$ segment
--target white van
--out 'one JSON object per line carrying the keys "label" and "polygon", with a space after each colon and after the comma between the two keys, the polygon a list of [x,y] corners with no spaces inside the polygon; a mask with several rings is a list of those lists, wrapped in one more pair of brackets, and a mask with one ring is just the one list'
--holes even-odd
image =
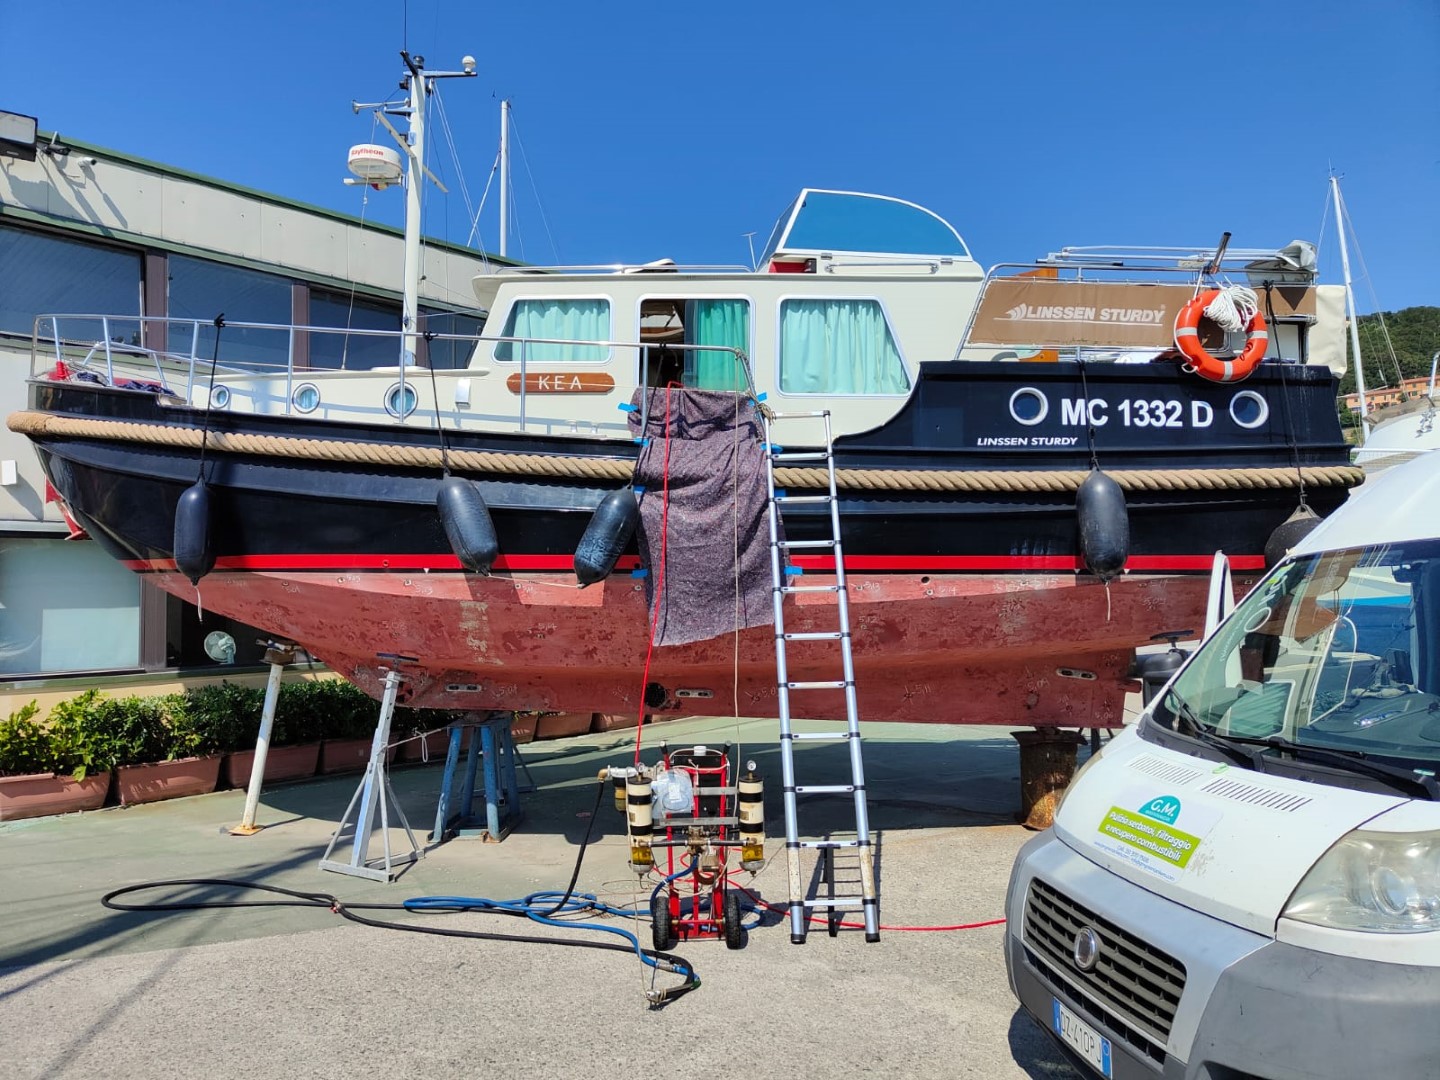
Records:
{"label": "white van", "polygon": [[1080,768],[1049,829],[1033,838],[1016,857],[1007,899],[1006,961],[1013,993],[1082,1067],[1107,1077],[1296,1080],[1440,1077],[1440,678],[1440,467],[1423,457],[1373,478],[1246,597],[1130,726]]}

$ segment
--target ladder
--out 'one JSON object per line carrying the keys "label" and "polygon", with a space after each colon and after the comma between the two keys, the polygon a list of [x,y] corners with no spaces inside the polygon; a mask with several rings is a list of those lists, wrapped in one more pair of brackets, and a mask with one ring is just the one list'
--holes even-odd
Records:
{"label": "ladder", "polygon": [[[760,410],[764,422],[780,736],[790,900],[791,943],[804,944],[812,909],[826,910],[829,934],[836,935],[841,910],[863,910],[866,942],[879,941],[878,900],[868,819],[850,631],[847,588],[841,541],[830,410],[769,416],[764,409]],[[848,741],[851,776],[848,784],[805,785],[796,782],[795,742],[843,739]],[[855,825],[852,832],[802,840],[798,822],[799,802],[804,796],[848,794],[853,798]],[[792,730],[791,693],[840,689],[844,691],[847,730],[799,733]],[[808,592],[835,594],[837,621],[835,630],[795,633],[784,629],[784,596]],[[824,681],[791,681],[787,665],[787,644],[799,641],[836,643],[840,678]],[[829,539],[781,539],[781,504],[828,504]],[[831,585],[790,584],[800,571],[787,565],[789,552],[816,548],[834,553],[835,583]],[[824,449],[788,452],[774,441],[772,427],[778,422],[823,419]],[[829,477],[827,494],[793,494],[776,485],[775,468],[791,464],[823,465]],[[859,880],[846,886],[847,895],[836,895],[836,854],[843,849],[856,857]],[[803,880],[802,851],[818,851],[817,893],[822,882],[828,895],[810,896]]]}

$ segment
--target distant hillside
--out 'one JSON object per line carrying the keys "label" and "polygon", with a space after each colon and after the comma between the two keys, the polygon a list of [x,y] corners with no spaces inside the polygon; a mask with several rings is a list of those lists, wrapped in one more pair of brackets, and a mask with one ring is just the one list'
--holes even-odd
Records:
{"label": "distant hillside", "polygon": [[[1358,335],[1364,363],[1367,390],[1379,386],[1396,386],[1398,379],[1430,374],[1432,355],[1440,348],[1440,307],[1418,306],[1397,311],[1361,316],[1358,320]],[[1356,388],[1354,356],[1350,355],[1346,373],[1340,384],[1340,394],[1353,392]],[[1401,374],[1397,376],[1381,324],[1382,315]],[[1347,332],[1347,355],[1351,351]]]}

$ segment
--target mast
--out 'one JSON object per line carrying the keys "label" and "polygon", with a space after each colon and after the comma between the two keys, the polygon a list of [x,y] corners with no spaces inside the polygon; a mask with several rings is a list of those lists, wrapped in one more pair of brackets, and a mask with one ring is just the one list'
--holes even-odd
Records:
{"label": "mast", "polygon": [[1357,390],[1359,397],[1362,432],[1362,441],[1368,441],[1370,428],[1362,359],[1360,349],[1356,308],[1353,293],[1345,230],[1345,217],[1337,177],[1332,174],[1330,178],[1336,215],[1350,335],[1352,350],[1354,356]]}
{"label": "mast", "polygon": [[410,73],[406,80],[409,97],[407,143],[409,148],[406,179],[406,205],[404,239],[404,263],[402,289],[402,329],[404,333],[401,362],[402,369],[416,365],[418,348],[418,296],[421,256],[421,195],[425,129],[425,104],[431,87],[422,73],[424,58],[402,51],[401,55]]}
{"label": "mast", "polygon": [[510,101],[506,99],[501,101],[500,138],[499,160],[500,164],[499,189],[500,212],[499,223],[499,254],[503,257],[508,256],[508,216],[510,167],[509,152],[509,123]]}

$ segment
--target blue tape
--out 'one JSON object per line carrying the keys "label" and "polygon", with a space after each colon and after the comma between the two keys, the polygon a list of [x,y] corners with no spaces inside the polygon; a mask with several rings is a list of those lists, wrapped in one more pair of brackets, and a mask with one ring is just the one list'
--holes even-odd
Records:
{"label": "blue tape", "polygon": [[631,571],[631,578],[643,578],[647,577],[649,573],[648,569],[642,568],[638,568]]}
{"label": "blue tape", "polygon": [[768,394],[762,391],[756,398],[757,403],[766,401]]}
{"label": "blue tape", "polygon": [[785,568],[785,574],[788,576],[801,576],[804,572],[803,568],[791,565],[787,565]]}
{"label": "blue tape", "polygon": [[619,410],[627,412],[638,412],[639,410],[638,406],[630,403],[621,403],[616,406]]}
{"label": "blue tape", "polygon": [[632,485],[632,491],[637,495],[645,493],[647,489],[644,485],[635,484],[637,485]]}

